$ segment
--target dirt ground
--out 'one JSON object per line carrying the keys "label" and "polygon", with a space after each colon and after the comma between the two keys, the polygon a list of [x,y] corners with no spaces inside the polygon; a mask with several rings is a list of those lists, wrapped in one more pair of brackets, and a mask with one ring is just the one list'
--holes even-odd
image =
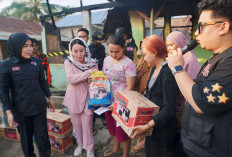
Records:
{"label": "dirt ground", "polygon": [[[16,142],[3,139],[0,139],[0,156],[3,157],[24,157],[21,147],[21,146],[20,142]],[[106,144],[102,145],[98,144],[100,145],[95,146],[95,157],[103,157],[103,155],[105,151],[113,148],[113,142],[112,137],[110,141],[110,142]],[[56,151],[52,150],[51,157],[73,157],[73,153],[75,148],[76,148],[76,145],[74,145],[68,149],[68,151],[64,154],[62,154]],[[135,153],[130,152],[130,157],[145,157],[145,154],[143,149],[141,152]],[[36,147],[35,142],[34,145],[36,156],[39,156],[38,151]],[[79,157],[86,157],[86,151],[83,151],[83,154]],[[136,141],[137,140],[132,140],[132,145],[135,145]],[[95,135],[96,136],[99,134]]]}
{"label": "dirt ground", "polygon": [[[97,117],[96,121],[96,125],[97,133],[94,137],[95,157],[103,157],[104,152],[107,150],[112,150],[113,146],[113,142],[112,138],[109,133],[106,126],[103,124],[101,119]],[[3,139],[0,139],[0,157],[24,157],[20,142],[16,142]],[[63,154],[56,151],[52,150],[51,155],[51,157],[73,157],[73,154],[74,150],[77,146],[75,143],[73,146],[68,149],[66,153]],[[56,104],[56,108],[61,110],[64,106],[62,104],[63,100],[63,96],[55,96],[53,95],[54,100]],[[130,152],[130,157],[145,157],[145,153],[144,150],[140,150],[142,151],[135,153]],[[39,157],[39,154],[35,142],[34,144],[35,152],[37,157]],[[134,139],[133,138],[131,146],[133,146],[136,144],[136,140]],[[2,112],[1,110],[2,108],[0,103],[0,117],[3,118]],[[83,151],[83,154],[79,157],[86,157],[86,151]]]}

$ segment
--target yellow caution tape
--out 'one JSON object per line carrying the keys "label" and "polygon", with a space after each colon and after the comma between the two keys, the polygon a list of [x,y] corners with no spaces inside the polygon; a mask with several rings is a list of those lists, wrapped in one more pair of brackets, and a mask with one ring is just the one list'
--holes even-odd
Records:
{"label": "yellow caution tape", "polygon": [[63,51],[51,53],[49,53],[45,56],[49,57],[53,57],[56,56],[69,54],[69,51],[67,50]]}

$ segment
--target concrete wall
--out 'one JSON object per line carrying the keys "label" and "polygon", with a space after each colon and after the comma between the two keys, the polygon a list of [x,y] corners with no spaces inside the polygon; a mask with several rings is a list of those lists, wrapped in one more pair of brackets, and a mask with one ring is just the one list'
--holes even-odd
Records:
{"label": "concrete wall", "polygon": [[[138,46],[139,49],[139,47],[140,41],[143,40],[145,32],[144,19],[138,14],[134,11],[130,10],[129,13],[130,19],[132,30],[132,34],[137,46]],[[140,54],[140,51],[138,51],[138,54]]]}
{"label": "concrete wall", "polygon": [[50,68],[52,77],[52,84],[54,87],[55,88],[50,88],[51,91],[66,91],[67,85],[68,83],[65,71],[64,64],[50,64]]}

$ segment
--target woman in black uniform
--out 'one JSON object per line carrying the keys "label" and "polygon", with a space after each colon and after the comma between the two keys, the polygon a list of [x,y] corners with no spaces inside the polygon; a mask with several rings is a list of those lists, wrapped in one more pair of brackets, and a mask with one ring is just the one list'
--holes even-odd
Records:
{"label": "woman in black uniform", "polygon": [[10,36],[7,42],[7,46],[9,57],[1,63],[0,68],[0,93],[2,101],[3,106],[3,110],[6,111],[7,116],[9,125],[14,127],[17,126],[20,134],[22,148],[24,153],[25,157],[35,157],[33,145],[33,135],[35,138],[36,144],[39,151],[40,157],[49,157],[51,152],[47,129],[47,121],[46,114],[47,102],[45,96],[49,99],[49,103],[54,110],[55,106],[54,102],[51,96],[47,82],[45,79],[43,68],[40,60],[34,57],[31,57],[33,48],[31,40],[29,36],[23,33],[15,33]]}

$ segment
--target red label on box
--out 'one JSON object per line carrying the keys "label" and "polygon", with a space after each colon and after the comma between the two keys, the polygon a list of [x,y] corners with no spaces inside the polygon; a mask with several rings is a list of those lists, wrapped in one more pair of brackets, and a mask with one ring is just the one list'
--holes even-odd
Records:
{"label": "red label on box", "polygon": [[16,140],[18,140],[17,132],[16,129],[6,128],[4,129],[5,135],[5,137]]}
{"label": "red label on box", "polygon": [[138,108],[136,116],[137,115],[146,115],[144,116],[148,115],[152,115],[154,111],[154,109],[152,108]]}
{"label": "red label on box", "polygon": [[129,100],[127,99],[122,95],[118,93],[116,95],[115,101],[117,99],[119,102],[126,106],[127,105]]}
{"label": "red label on box", "polygon": [[150,121],[152,118],[152,116],[139,116],[137,117],[136,118],[134,124],[134,126],[141,125],[143,125]]}

